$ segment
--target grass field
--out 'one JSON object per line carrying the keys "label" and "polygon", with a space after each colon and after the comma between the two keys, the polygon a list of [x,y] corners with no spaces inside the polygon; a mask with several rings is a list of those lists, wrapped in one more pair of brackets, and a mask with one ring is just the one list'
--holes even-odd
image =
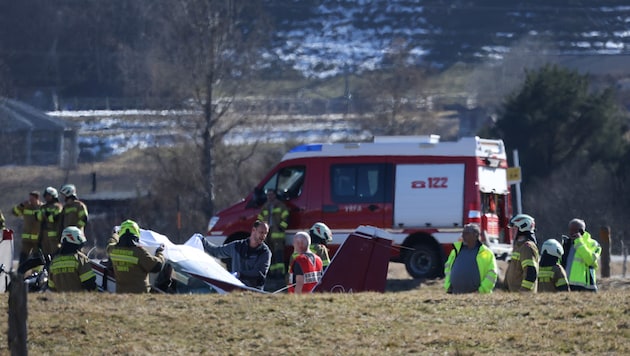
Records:
{"label": "grass field", "polygon": [[[250,293],[235,293],[227,295],[119,295],[98,293],[62,294],[49,293],[28,295],[28,352],[35,355],[146,355],[201,354],[205,355],[294,354],[351,355],[414,354],[471,355],[478,354],[630,354],[630,325],[629,280],[611,279],[603,281],[601,293],[527,294],[514,294],[498,291],[490,295],[445,295],[441,288],[441,280],[421,284],[404,276],[400,264],[391,264],[387,293],[335,294],[318,294],[299,297],[285,294],[265,295]],[[6,321],[1,328],[0,353],[7,354]],[[0,298],[6,316],[8,294],[3,294]]]}

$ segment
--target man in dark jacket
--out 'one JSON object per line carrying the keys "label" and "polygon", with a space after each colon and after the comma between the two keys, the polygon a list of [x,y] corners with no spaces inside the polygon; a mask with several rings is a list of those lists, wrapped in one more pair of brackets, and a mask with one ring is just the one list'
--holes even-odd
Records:
{"label": "man in dark jacket", "polygon": [[269,226],[263,221],[257,220],[253,225],[250,236],[246,239],[234,241],[218,247],[202,238],[204,250],[210,255],[217,258],[231,258],[231,271],[235,273],[237,278],[247,286],[263,290],[271,261],[271,251],[264,242],[269,230]]}

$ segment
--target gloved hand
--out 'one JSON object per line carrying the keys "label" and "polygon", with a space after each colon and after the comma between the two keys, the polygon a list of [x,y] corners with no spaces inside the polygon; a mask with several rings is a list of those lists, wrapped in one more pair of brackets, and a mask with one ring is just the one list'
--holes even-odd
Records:
{"label": "gloved hand", "polygon": [[163,253],[164,249],[164,245],[162,244],[156,248],[155,255],[158,255]]}

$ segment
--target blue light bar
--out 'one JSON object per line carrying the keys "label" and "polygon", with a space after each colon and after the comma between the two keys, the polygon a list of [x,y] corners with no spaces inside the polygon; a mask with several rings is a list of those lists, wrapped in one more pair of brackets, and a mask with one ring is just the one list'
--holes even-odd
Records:
{"label": "blue light bar", "polygon": [[305,152],[318,151],[322,151],[322,144],[306,144],[304,145],[297,146],[293,148],[288,152]]}

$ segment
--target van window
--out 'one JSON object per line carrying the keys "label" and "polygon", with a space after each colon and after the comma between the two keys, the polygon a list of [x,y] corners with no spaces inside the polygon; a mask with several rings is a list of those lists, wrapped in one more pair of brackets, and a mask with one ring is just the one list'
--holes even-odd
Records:
{"label": "van window", "polygon": [[303,182],[304,182],[305,170],[305,166],[294,166],[292,167],[284,167],[271,177],[263,187],[263,191],[270,189],[276,190],[280,199],[287,200],[295,198],[301,195]]}
{"label": "van window", "polygon": [[331,197],[334,202],[344,203],[385,202],[385,196],[384,192],[386,164],[340,164],[331,166],[330,176],[331,182]]}

